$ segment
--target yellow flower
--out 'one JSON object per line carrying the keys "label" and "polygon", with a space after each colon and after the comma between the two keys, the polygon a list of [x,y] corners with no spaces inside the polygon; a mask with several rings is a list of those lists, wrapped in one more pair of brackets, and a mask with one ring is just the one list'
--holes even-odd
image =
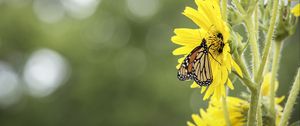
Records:
{"label": "yellow flower", "polygon": [[[188,126],[216,126],[214,125],[222,126],[226,126],[226,124],[224,116],[224,112],[220,101],[216,99],[211,99],[211,100],[208,107],[206,111],[205,111],[202,109],[200,109],[200,114],[194,114],[192,115],[193,123],[189,121],[187,123]],[[242,126],[245,124],[248,110],[249,108],[249,104],[248,102],[238,98],[234,97],[229,97],[228,95],[227,100],[228,110],[229,114],[229,118],[232,125],[233,126]]]}
{"label": "yellow flower", "polygon": [[[264,78],[262,85],[261,91],[263,99],[263,101],[269,101],[270,86],[271,84],[271,73],[267,73]],[[282,96],[281,97],[277,97],[275,98],[275,102],[276,106],[275,104],[276,116],[276,125],[279,124],[280,119],[282,115],[283,109],[283,108],[280,104],[284,99],[286,97]],[[275,92],[276,92],[278,88],[278,84],[279,86],[277,79],[275,82]],[[267,104],[265,103],[263,102],[263,104]]]}
{"label": "yellow flower", "polygon": [[294,7],[293,8],[291,11],[294,15],[295,16],[297,17],[300,16],[300,3],[298,4]]}
{"label": "yellow flower", "polygon": [[[189,126],[213,126],[217,124],[219,126],[226,126],[226,124],[224,116],[224,112],[222,104],[219,99],[212,98],[209,102],[209,106],[206,110],[200,109],[200,114],[193,114],[192,116],[193,122],[188,121],[187,124]],[[236,97],[232,97],[228,96],[227,99],[227,103],[229,118],[232,126],[244,126],[247,121],[247,116],[250,105],[250,103],[249,102]],[[265,77],[264,78],[261,90],[262,96],[262,104],[263,108],[269,107],[269,103],[270,99],[269,98],[271,73],[267,73]],[[283,101],[284,97],[284,96],[280,97],[276,97],[275,101],[276,105],[275,107],[276,113],[276,125],[278,125],[282,115],[283,109],[283,107],[279,104]],[[264,109],[262,110],[263,118],[263,122],[264,124],[268,124],[268,115],[266,115],[268,110],[270,109]],[[276,81],[275,84],[275,91],[277,91],[278,87],[278,81]]]}
{"label": "yellow flower", "polygon": [[[209,59],[211,66],[210,66],[212,71],[213,79],[212,83],[208,87],[202,86],[201,93],[205,92],[203,99],[207,99],[211,96],[220,99],[221,96],[225,96],[225,83],[230,89],[234,89],[233,85],[227,75],[231,72],[232,66],[242,77],[242,73],[239,67],[232,58],[228,40],[230,36],[229,29],[226,22],[223,21],[220,10],[219,0],[194,0],[199,8],[196,10],[190,7],[186,7],[183,14],[189,18],[201,28],[197,29],[179,28],[174,30],[176,35],[171,38],[174,43],[183,46],[174,50],[173,53],[175,55],[185,55],[177,61],[180,63],[177,66],[177,70],[183,61],[186,56],[195,48],[200,45],[203,38],[207,41],[207,46],[213,45],[209,49]],[[200,88],[200,86],[195,82],[190,86],[193,88]]]}

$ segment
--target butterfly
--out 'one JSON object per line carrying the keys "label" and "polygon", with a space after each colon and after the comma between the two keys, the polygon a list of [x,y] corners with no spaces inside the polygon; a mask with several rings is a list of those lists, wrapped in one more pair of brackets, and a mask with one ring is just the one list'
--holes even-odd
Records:
{"label": "butterfly", "polygon": [[209,55],[211,55],[209,51],[209,49],[211,45],[208,47],[206,41],[203,37],[201,45],[194,48],[187,56],[183,61],[179,69],[178,70],[178,76],[177,74],[178,79],[182,81],[189,80],[193,80],[200,86],[209,86],[213,81],[213,76],[211,68],[210,60],[209,59]]}

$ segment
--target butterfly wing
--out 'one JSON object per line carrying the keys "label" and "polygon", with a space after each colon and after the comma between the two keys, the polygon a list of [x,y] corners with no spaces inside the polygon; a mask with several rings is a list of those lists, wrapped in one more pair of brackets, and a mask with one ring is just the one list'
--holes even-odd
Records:
{"label": "butterfly wing", "polygon": [[201,46],[197,46],[196,48],[191,51],[189,55],[186,56],[186,57],[183,61],[179,69],[178,68],[178,72],[177,76],[179,80],[183,81],[192,79],[193,63],[199,52],[201,52]]}
{"label": "butterfly wing", "polygon": [[211,84],[213,80],[213,76],[211,68],[211,66],[209,58],[209,47],[207,47],[205,38],[204,40],[203,38],[201,45],[192,50],[190,54],[185,58],[178,71],[178,79],[182,81],[187,80],[194,80],[198,85],[203,86],[207,86]]}
{"label": "butterfly wing", "polygon": [[193,79],[198,85],[203,86],[207,86],[211,84],[213,80],[213,76],[211,68],[211,64],[210,64],[208,48],[207,48],[205,44],[204,46],[200,46],[202,47],[202,52],[201,50],[195,59],[193,64],[193,68],[192,77]]}

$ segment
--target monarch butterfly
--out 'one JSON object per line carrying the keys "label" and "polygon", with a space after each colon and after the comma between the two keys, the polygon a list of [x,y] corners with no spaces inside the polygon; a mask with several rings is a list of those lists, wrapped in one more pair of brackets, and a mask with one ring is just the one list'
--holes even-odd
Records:
{"label": "monarch butterfly", "polygon": [[186,57],[178,70],[178,76],[177,74],[178,79],[182,81],[187,80],[194,80],[198,85],[203,86],[208,86],[212,83],[213,79],[213,77],[209,59],[209,49],[211,45],[208,47],[206,43],[206,39],[202,39],[202,41],[201,45],[192,50],[190,54]]}

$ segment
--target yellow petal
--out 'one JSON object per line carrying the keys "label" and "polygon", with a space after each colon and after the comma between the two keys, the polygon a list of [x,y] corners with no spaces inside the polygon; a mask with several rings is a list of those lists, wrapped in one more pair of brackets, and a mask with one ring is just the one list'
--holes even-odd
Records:
{"label": "yellow petal", "polygon": [[230,54],[231,53],[226,53],[225,51],[225,53],[226,57],[225,55],[226,59],[225,61],[224,59],[225,63],[224,63],[226,67],[227,68],[229,73],[231,73],[231,66],[232,68],[231,63],[232,65],[231,61],[232,63],[232,58]]}
{"label": "yellow petal", "polygon": [[172,42],[176,43],[174,44],[185,45],[193,45],[195,46],[200,45],[201,39],[202,39],[201,37],[201,33],[200,31],[202,30],[196,29],[180,28],[175,29],[174,31],[176,35],[171,38]]}
{"label": "yellow petal", "polygon": [[231,62],[233,67],[238,74],[239,74],[239,76],[243,77],[243,75],[241,70],[239,66],[238,66],[234,60],[231,61],[233,62]]}
{"label": "yellow petal", "polygon": [[202,125],[200,124],[201,120],[200,116],[196,114],[194,114],[193,113],[192,118],[194,121],[196,125]]}
{"label": "yellow petal", "polygon": [[188,121],[187,124],[189,126],[197,126],[192,123]]}
{"label": "yellow petal", "polygon": [[203,98],[203,100],[204,100],[208,99],[211,95],[213,93],[214,89],[210,87],[207,88],[209,89],[207,89],[205,94]]}
{"label": "yellow petal", "polygon": [[186,38],[182,36],[173,36],[171,39],[172,42],[179,45],[185,45],[183,46],[187,45],[191,45],[195,46],[200,45],[199,42],[200,44],[200,39],[188,38]]}
{"label": "yellow petal", "polygon": [[213,1],[219,5],[220,4],[220,0],[215,0]]}
{"label": "yellow petal", "polygon": [[225,84],[228,79],[228,72],[226,68],[227,67],[221,67],[221,78],[222,76],[221,81],[221,85]]}
{"label": "yellow petal", "polygon": [[262,84],[261,91],[262,96],[268,96],[269,94],[270,89],[270,85],[271,73],[267,73],[264,77]]}
{"label": "yellow petal", "polygon": [[285,98],[285,96],[281,96],[281,97],[278,98],[277,96],[275,99],[275,103],[278,104],[282,102]]}
{"label": "yellow petal", "polygon": [[297,17],[300,16],[300,3],[299,3],[294,7],[293,8],[291,11],[294,15],[295,16]]}
{"label": "yellow petal", "polygon": [[200,88],[200,86],[194,81],[190,87],[193,88]]}
{"label": "yellow petal", "polygon": [[180,69],[179,68],[181,64],[185,58],[186,56],[183,57],[178,59],[178,63],[176,67],[176,69]]}
{"label": "yellow petal", "polygon": [[201,91],[201,95],[205,90],[206,92],[207,87],[206,86],[202,86]]}
{"label": "yellow petal", "polygon": [[221,90],[221,86],[223,85],[220,85],[216,87],[213,95],[216,99],[220,99],[221,97],[222,91]]}
{"label": "yellow petal", "polygon": [[187,38],[191,38],[200,39],[201,37],[201,33],[200,31],[202,30],[198,29],[183,28],[176,28],[174,31],[175,34],[179,36],[183,36]]}
{"label": "yellow petal", "polygon": [[[262,86],[261,91],[263,96],[268,96],[270,92],[271,80],[271,73],[269,73],[271,72],[267,73],[264,77],[262,84]],[[274,89],[276,93],[277,90],[279,85],[277,80],[275,80],[275,84],[274,87],[275,85]]]}
{"label": "yellow petal", "polygon": [[181,64],[180,63],[176,65],[176,69],[179,69]]}
{"label": "yellow petal", "polygon": [[201,13],[200,13],[196,10],[190,7],[186,7],[183,13],[183,14],[189,18],[196,24],[200,27],[206,29],[208,29],[210,27],[209,22],[209,20],[205,20],[204,16],[206,15],[201,15]]}
{"label": "yellow petal", "polygon": [[175,55],[181,55],[190,53],[195,47],[191,46],[182,46],[184,47],[180,47],[176,49],[172,52],[174,56]]}
{"label": "yellow petal", "polygon": [[234,87],[230,79],[228,79],[227,81],[227,85],[232,91],[234,88]]}
{"label": "yellow petal", "polygon": [[200,109],[200,114],[202,117],[206,117],[207,115],[207,113],[202,109]]}
{"label": "yellow petal", "polygon": [[178,63],[182,63],[186,56],[182,57],[178,59]]}
{"label": "yellow petal", "polygon": [[225,85],[221,85],[221,94],[222,96],[226,96],[226,94]]}
{"label": "yellow petal", "polygon": [[211,25],[212,24],[215,26],[217,26],[217,29],[220,29],[220,22],[224,22],[223,21],[221,17],[220,9],[219,5],[214,2],[215,1],[207,0],[196,0],[196,3],[198,7],[198,11],[199,13],[203,13],[205,18],[206,15],[208,18],[208,22],[210,22],[211,24],[206,24],[206,26],[210,27]]}
{"label": "yellow petal", "polygon": [[211,62],[212,60],[211,65],[211,67],[213,75],[213,81],[211,85],[208,87],[212,88],[216,88],[214,87],[219,84],[221,79],[221,69],[219,64],[214,59],[210,59]]}

